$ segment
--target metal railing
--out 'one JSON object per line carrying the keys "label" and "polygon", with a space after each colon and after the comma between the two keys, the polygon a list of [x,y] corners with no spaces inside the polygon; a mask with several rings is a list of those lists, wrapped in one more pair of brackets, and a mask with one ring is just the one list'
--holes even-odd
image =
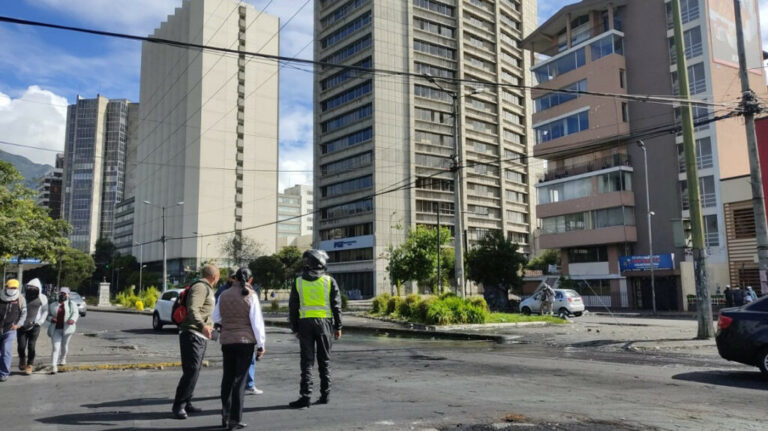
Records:
{"label": "metal railing", "polygon": [[631,166],[631,159],[628,155],[620,154],[616,154],[616,155],[594,160],[587,163],[561,168],[551,169],[541,178],[540,182],[553,180],[609,168],[621,166]]}

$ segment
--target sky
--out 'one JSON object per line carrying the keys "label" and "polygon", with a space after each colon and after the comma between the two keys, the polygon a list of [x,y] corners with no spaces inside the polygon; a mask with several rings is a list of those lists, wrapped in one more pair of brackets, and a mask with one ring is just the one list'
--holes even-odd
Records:
{"label": "sky", "polygon": [[[138,102],[139,88],[141,43],[49,29],[43,29],[0,23],[0,118],[0,141],[48,149],[52,151],[19,147],[0,143],[0,149],[25,156],[37,163],[53,164],[56,150],[63,152],[67,103],[74,103],[78,94],[88,99],[100,94],[110,98],[125,98]],[[182,0],[4,0],[0,2],[0,15],[12,17],[144,36],[150,34]],[[280,71],[280,153],[279,170],[284,171],[310,171],[312,167],[312,73],[284,66]],[[311,59],[313,34],[313,0],[246,0],[258,9],[279,17],[284,27],[280,36],[280,55]],[[307,172],[287,172],[280,175],[280,189],[297,184],[311,184],[312,174]],[[574,1],[540,0],[538,7],[539,22],[546,20],[559,8]],[[768,0],[759,0],[763,33],[763,46],[768,50]]]}

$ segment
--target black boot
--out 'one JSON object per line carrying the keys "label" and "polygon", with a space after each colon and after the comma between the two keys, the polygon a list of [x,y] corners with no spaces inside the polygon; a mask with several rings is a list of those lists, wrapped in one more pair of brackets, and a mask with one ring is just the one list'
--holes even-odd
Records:
{"label": "black boot", "polygon": [[289,402],[289,407],[296,409],[305,409],[310,407],[310,398],[307,396],[302,396],[297,400],[290,403]]}
{"label": "black boot", "polygon": [[323,393],[319,399],[317,400],[316,404],[328,404],[330,400],[330,393]]}

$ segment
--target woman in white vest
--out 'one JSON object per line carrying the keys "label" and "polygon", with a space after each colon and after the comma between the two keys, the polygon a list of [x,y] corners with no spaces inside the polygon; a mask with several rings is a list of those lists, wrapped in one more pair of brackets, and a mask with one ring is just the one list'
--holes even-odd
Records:
{"label": "woman in white vest", "polygon": [[76,304],[69,299],[70,289],[66,287],[62,287],[59,292],[57,302],[50,304],[48,318],[49,324],[47,333],[52,342],[52,369],[51,374],[56,374],[58,370],[58,365],[65,365],[68,351],[68,345],[70,340],[76,329],[76,324],[79,314]]}

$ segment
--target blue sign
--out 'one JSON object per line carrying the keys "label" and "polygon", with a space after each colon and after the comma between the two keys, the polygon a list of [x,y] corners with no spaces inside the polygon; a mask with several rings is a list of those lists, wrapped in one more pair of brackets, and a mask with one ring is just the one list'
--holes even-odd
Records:
{"label": "blue sign", "polygon": [[21,258],[21,259],[17,261],[18,258],[15,256],[10,257],[2,259],[7,263],[16,264],[39,264],[41,263],[41,259],[35,258]]}
{"label": "blue sign", "polygon": [[373,235],[367,235],[365,236],[349,237],[340,239],[321,241],[319,247],[321,249],[327,251],[334,251],[354,249],[373,247]]}
{"label": "blue sign", "polygon": [[[619,257],[620,270],[623,272],[628,271],[647,271],[651,269],[651,263],[648,255],[642,255],[638,256],[623,256]],[[653,257],[653,270],[671,270],[675,269],[674,260],[674,253],[667,254],[655,255]]]}

